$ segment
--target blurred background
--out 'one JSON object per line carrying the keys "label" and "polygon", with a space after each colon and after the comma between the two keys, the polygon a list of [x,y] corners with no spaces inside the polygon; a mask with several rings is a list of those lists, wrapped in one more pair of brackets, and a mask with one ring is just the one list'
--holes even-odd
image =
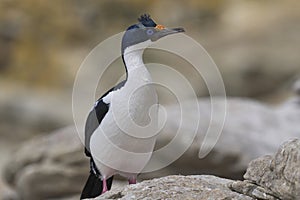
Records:
{"label": "blurred background", "polygon": [[[11,0],[1,0],[0,5],[0,169],[1,173],[0,186],[0,199],[33,199],[64,198],[77,199],[88,172],[88,163],[82,153],[82,146],[74,134],[72,112],[72,88],[76,73],[87,54],[99,43],[108,37],[125,30],[130,25],[136,23],[138,16],[144,13],[149,13],[157,23],[172,27],[184,27],[187,34],[203,45],[216,63],[222,75],[228,96],[233,99],[245,99],[229,104],[242,106],[231,108],[236,112],[254,112],[253,119],[268,111],[268,116],[272,116],[271,109],[280,107],[296,95],[291,88],[300,75],[300,22],[299,1],[221,0],[202,1],[194,0],[181,1],[177,0],[128,1],[104,0],[100,1],[84,0],[45,1],[25,0],[21,1]],[[229,178],[241,178],[246,164],[236,170],[232,168],[230,173],[221,167],[236,162],[236,157],[227,157],[214,163],[214,154],[211,161],[220,168],[212,170],[213,165],[197,165],[192,169],[181,170],[181,161],[165,174],[178,173],[188,174],[206,172]],[[195,77],[193,84],[200,98],[208,95],[205,87]],[[164,62],[164,57],[150,51],[145,54],[145,60]],[[124,71],[120,61],[116,61],[115,73],[122,75]],[[112,86],[114,82],[109,82],[99,92]],[[285,113],[294,124],[299,124],[297,120]],[[251,122],[252,118],[247,115],[243,123]],[[264,151],[250,155],[248,161]],[[254,104],[258,106],[252,109],[242,110]],[[239,118],[239,114],[235,113],[231,116]],[[265,107],[271,110],[262,111]],[[151,178],[150,174],[144,178]],[[279,141],[286,139],[281,137]]]}

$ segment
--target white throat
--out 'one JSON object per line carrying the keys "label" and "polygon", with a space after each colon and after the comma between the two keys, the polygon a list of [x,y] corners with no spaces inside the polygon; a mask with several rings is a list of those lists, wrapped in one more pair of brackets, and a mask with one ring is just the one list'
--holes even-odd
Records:
{"label": "white throat", "polygon": [[143,53],[146,47],[150,45],[151,43],[150,39],[146,41],[141,43],[128,47],[124,50],[124,60],[128,73],[128,75],[134,70],[138,68],[145,68],[145,66],[143,60]]}

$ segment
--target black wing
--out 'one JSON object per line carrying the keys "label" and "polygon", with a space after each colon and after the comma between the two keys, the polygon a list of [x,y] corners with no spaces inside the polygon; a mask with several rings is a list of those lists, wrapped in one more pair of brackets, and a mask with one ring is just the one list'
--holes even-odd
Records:
{"label": "black wing", "polygon": [[86,119],[85,132],[85,154],[89,157],[91,157],[90,150],[90,139],[95,130],[96,130],[105,116],[108,111],[109,107],[109,104],[107,104],[101,99],[104,97],[114,90],[119,89],[125,85],[126,80],[123,81],[118,84],[118,85],[113,88],[112,88],[103,95],[100,98],[97,102],[97,103],[89,114],[87,120]]}
{"label": "black wing", "polygon": [[97,128],[108,111],[109,106],[110,105],[103,102],[102,99],[99,99],[97,104],[92,110],[89,114],[86,122],[85,129],[85,151],[86,155],[90,157],[90,139],[93,133]]}

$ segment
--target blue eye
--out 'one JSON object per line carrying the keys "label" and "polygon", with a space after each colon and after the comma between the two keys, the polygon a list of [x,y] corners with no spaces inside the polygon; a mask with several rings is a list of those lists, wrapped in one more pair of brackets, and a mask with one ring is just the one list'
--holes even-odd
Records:
{"label": "blue eye", "polygon": [[151,35],[155,32],[151,29],[149,29],[146,31],[147,35]]}

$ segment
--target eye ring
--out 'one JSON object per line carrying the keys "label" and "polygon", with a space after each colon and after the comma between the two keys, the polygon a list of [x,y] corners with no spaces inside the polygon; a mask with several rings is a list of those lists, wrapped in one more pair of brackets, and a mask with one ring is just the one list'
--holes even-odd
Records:
{"label": "eye ring", "polygon": [[151,29],[149,29],[146,31],[147,35],[153,35],[154,31]]}

